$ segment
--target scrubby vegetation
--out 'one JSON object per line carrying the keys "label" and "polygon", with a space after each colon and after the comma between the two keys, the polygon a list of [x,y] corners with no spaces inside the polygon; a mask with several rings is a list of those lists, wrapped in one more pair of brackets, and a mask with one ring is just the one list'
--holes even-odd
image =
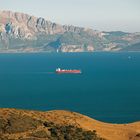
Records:
{"label": "scrubby vegetation", "polygon": [[72,125],[67,125],[63,126],[61,125],[57,125],[52,122],[45,122],[44,125],[46,127],[51,127],[47,130],[49,130],[51,135],[51,140],[58,140],[56,139],[61,140],[106,140],[102,138],[97,135],[95,130],[93,131],[87,131]]}
{"label": "scrubby vegetation", "polygon": [[104,140],[104,139],[99,137],[98,135],[97,137],[96,131],[88,131],[84,130],[81,128],[75,127],[70,125],[68,126],[56,126],[49,129],[49,130],[51,133],[52,140],[57,140],[55,139],[64,140]]}
{"label": "scrubby vegetation", "polygon": [[53,122],[49,120],[46,121],[39,118],[38,119],[33,116],[27,115],[26,113],[22,112],[21,111],[20,113],[15,111],[9,113],[7,117],[3,116],[0,115],[0,140],[42,140],[104,140],[104,139],[97,135],[96,131],[89,131],[71,124],[60,124]]}

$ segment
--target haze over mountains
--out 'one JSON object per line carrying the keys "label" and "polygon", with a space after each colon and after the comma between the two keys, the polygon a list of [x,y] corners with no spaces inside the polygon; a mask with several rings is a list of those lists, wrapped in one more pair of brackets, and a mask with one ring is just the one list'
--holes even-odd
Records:
{"label": "haze over mountains", "polygon": [[8,11],[0,11],[0,52],[56,52],[82,52],[105,51],[140,51],[140,33],[128,33],[119,31],[111,32],[98,31],[96,30],[79,27],[74,26],[70,25],[62,25],[55,23],[52,22],[40,17],[36,17],[21,13]]}

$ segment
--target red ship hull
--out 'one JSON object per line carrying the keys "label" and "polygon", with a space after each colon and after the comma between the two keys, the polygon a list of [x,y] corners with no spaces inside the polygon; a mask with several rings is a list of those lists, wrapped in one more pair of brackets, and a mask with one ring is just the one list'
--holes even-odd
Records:
{"label": "red ship hull", "polygon": [[60,74],[67,73],[80,74],[81,72],[81,70],[56,70],[56,73]]}

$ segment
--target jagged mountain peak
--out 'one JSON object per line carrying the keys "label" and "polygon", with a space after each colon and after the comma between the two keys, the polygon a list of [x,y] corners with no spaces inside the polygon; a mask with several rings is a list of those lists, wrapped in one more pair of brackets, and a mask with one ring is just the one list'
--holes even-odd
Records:
{"label": "jagged mountain peak", "polygon": [[[71,25],[67,26],[68,25],[62,25],[55,23],[52,22],[45,19],[41,17],[30,16],[30,15],[22,13],[17,12],[5,11],[1,11],[0,14],[0,24],[2,24],[7,25],[5,24],[9,23],[11,24],[11,28],[15,28],[12,30],[16,30],[16,31],[11,33],[13,33],[13,35],[17,36],[17,29],[18,30],[23,30],[23,31],[25,35],[24,37],[26,38],[30,37],[28,35],[30,32],[30,36],[35,36],[36,33],[38,33],[42,32],[48,34],[61,34],[67,31],[76,32],[81,32],[79,31],[84,30],[84,28],[76,27]],[[3,30],[4,32],[4,27]]]}

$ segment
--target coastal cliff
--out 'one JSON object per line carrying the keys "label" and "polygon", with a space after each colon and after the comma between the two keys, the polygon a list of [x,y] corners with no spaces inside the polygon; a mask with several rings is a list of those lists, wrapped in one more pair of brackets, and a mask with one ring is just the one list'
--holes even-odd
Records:
{"label": "coastal cliff", "polygon": [[140,138],[140,122],[133,123],[129,124],[113,124],[100,122],[83,115],[74,112],[58,110],[59,111],[50,111],[46,112],[32,111],[23,110],[11,109],[0,109],[0,139],[3,140],[139,140]]}
{"label": "coastal cliff", "polygon": [[[38,52],[42,51],[49,52],[82,52],[105,51],[119,51],[124,50],[131,46],[131,50],[135,51],[135,47],[133,50],[133,45],[139,43],[140,41],[140,33],[127,33],[118,31],[114,32],[104,32],[86,28],[73,26],[71,25],[62,25],[52,22],[41,17],[37,17],[22,13],[7,11],[0,11],[0,52]],[[136,50],[139,51],[140,47]]]}

